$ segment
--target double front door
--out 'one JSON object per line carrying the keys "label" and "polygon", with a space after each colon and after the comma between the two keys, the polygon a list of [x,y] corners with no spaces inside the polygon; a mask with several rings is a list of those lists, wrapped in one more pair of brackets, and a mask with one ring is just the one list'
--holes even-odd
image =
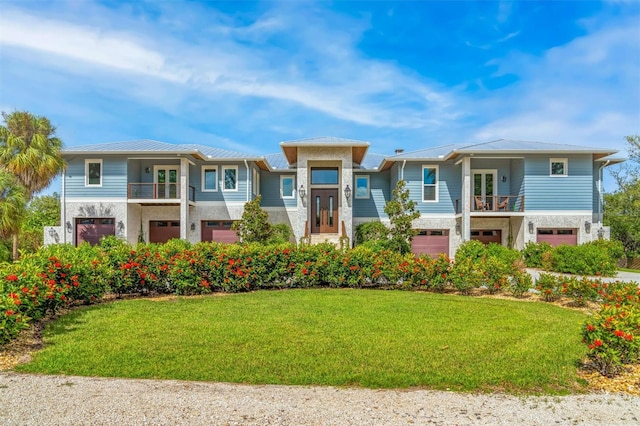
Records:
{"label": "double front door", "polygon": [[313,189],[311,192],[311,233],[338,233],[338,189]]}

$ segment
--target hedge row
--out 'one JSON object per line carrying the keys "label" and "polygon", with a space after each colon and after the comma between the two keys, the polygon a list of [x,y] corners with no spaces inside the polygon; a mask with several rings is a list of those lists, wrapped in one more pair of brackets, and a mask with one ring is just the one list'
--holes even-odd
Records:
{"label": "hedge row", "polygon": [[536,268],[541,268],[545,270],[566,273],[582,275],[609,276],[615,276],[617,269],[617,262],[625,254],[621,242],[602,239],[574,246],[564,245],[553,247],[547,243],[527,243],[523,251],[523,256],[527,267]]}

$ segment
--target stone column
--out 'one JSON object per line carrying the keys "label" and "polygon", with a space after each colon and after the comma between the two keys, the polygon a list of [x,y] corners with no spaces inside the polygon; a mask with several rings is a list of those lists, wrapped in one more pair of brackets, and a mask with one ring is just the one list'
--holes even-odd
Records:
{"label": "stone column", "polygon": [[471,158],[466,156],[462,161],[462,190],[461,203],[462,213],[461,234],[463,242],[470,240],[471,216],[470,217],[471,209],[472,190],[471,183],[471,168],[470,166]]}
{"label": "stone column", "polygon": [[180,238],[184,240],[188,240],[188,233],[190,225],[189,220],[189,187],[188,183],[189,181],[189,161],[185,158],[181,158],[180,161],[180,224],[181,222],[180,231]]}

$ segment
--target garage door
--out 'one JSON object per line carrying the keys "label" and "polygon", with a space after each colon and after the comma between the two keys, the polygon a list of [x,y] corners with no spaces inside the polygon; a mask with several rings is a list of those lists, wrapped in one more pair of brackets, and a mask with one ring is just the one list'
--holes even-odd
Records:
{"label": "garage door", "polygon": [[234,221],[201,221],[201,241],[211,241],[225,243],[234,243],[238,241],[238,238],[236,232],[230,229]]}
{"label": "garage door", "polygon": [[448,230],[425,230],[423,229],[418,231],[418,233],[412,241],[412,252],[417,255],[422,254],[427,254],[432,257],[436,257],[443,253],[449,255],[449,237]]}
{"label": "garage door", "polygon": [[471,230],[471,240],[477,240],[481,242],[486,245],[486,244],[493,243],[502,244],[501,230]]}
{"label": "garage door", "polygon": [[577,229],[553,229],[537,228],[537,243],[546,242],[550,244],[555,247],[562,244],[573,245],[577,245]]}
{"label": "garage door", "polygon": [[76,218],[76,245],[86,242],[92,245],[95,245],[99,243],[100,239],[106,236],[115,235],[115,218]]}
{"label": "garage door", "polygon": [[164,243],[171,239],[180,238],[180,221],[149,221],[149,241],[155,243]]}

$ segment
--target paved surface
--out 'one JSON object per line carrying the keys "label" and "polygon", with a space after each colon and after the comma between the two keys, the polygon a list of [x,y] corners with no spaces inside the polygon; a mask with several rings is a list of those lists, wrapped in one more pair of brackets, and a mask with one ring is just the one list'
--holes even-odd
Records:
{"label": "paved surface", "polygon": [[[605,282],[621,281],[630,282],[635,282],[640,284],[640,273],[621,271],[619,271],[616,277],[590,277],[596,279],[600,279]],[[538,278],[540,273],[551,273],[559,275],[563,275],[563,274],[545,271],[539,269],[527,268],[527,271],[531,274],[534,281]],[[571,276],[576,276],[572,275],[566,274],[564,275]],[[578,276],[582,275],[577,275]]]}
{"label": "paved surface", "polygon": [[0,424],[7,426],[22,425],[322,425],[566,425],[640,425],[640,397],[621,394],[600,393],[559,397],[522,397],[499,394],[468,394],[423,390],[381,390],[323,387],[262,385],[258,386],[161,380],[140,380],[31,375],[0,372]]}

